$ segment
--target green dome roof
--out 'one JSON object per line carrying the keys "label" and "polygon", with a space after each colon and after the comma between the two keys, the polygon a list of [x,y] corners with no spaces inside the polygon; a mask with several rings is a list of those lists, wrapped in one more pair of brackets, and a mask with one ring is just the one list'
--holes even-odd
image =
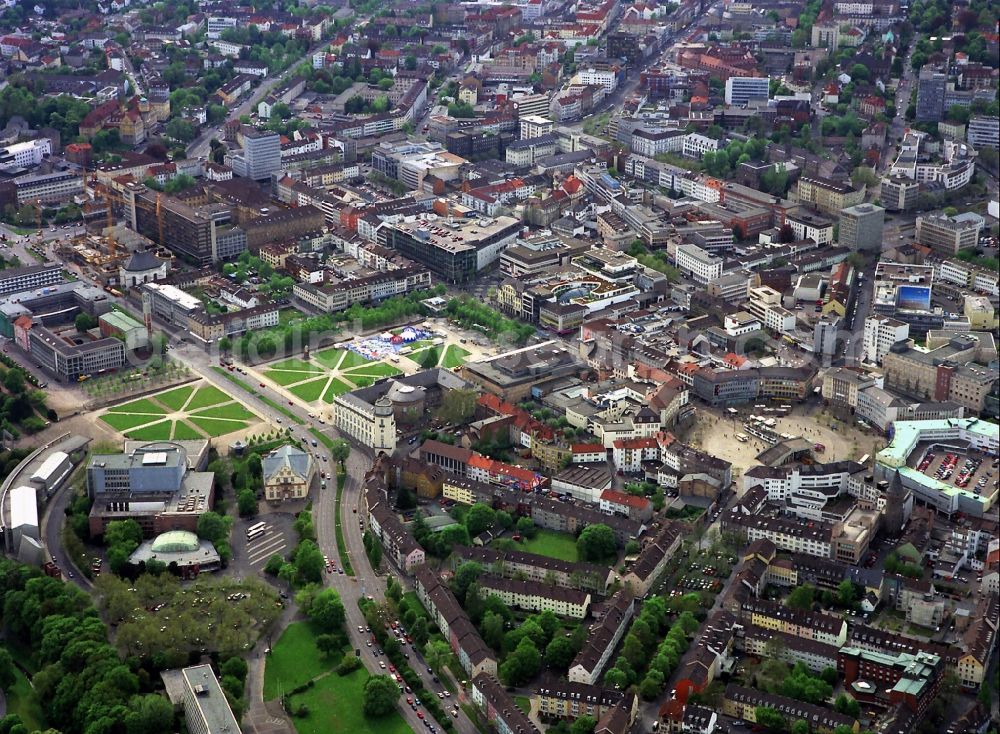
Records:
{"label": "green dome roof", "polygon": [[163,533],[158,536],[153,540],[151,550],[155,553],[171,553],[196,551],[200,546],[199,539],[193,532],[177,530]]}

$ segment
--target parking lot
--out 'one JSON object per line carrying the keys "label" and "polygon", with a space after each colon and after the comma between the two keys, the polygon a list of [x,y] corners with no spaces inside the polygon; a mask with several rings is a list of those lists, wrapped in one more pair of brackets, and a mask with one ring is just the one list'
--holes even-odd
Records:
{"label": "parking lot", "polygon": [[961,452],[932,447],[923,457],[916,468],[927,476],[968,491],[974,494],[990,494],[996,492],[998,485],[998,461],[977,452]]}

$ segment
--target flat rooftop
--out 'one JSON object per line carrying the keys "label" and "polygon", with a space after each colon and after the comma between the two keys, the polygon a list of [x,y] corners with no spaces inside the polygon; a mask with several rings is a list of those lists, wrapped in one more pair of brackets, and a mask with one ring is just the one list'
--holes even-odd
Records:
{"label": "flat rooftop", "polygon": [[469,250],[478,250],[484,241],[513,227],[521,226],[518,220],[508,216],[455,219],[446,219],[431,215],[425,215],[417,218],[404,220],[391,225],[399,231],[407,233],[416,239],[426,241],[438,248],[452,252],[459,252]]}

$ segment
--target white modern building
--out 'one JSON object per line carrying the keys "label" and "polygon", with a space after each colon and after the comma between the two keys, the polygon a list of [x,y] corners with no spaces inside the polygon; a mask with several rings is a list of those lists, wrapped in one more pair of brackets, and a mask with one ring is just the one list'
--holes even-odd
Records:
{"label": "white modern building", "polygon": [[676,253],[676,265],[681,271],[689,274],[697,282],[705,285],[721,276],[724,262],[722,258],[716,256],[695,245],[687,244],[678,246]]}
{"label": "white modern building", "polygon": [[968,143],[975,148],[1000,148],[1000,118],[988,116],[974,116],[969,119],[966,136]]}
{"label": "white modern building", "polygon": [[770,77],[731,77],[726,80],[725,93],[725,104],[732,106],[745,107],[752,101],[768,101]]}
{"label": "white modern building", "polygon": [[875,316],[865,319],[864,325],[863,344],[866,361],[880,365],[884,356],[888,353],[892,345],[909,337],[909,324],[892,318]]}
{"label": "white modern building", "polygon": [[690,133],[685,137],[682,152],[684,156],[701,159],[706,152],[716,152],[719,148],[719,141],[715,139],[696,133]]}
{"label": "white modern building", "polygon": [[13,168],[29,168],[39,165],[45,156],[51,154],[51,142],[49,138],[40,138],[30,141],[14,144],[0,150],[0,170],[5,170]]}

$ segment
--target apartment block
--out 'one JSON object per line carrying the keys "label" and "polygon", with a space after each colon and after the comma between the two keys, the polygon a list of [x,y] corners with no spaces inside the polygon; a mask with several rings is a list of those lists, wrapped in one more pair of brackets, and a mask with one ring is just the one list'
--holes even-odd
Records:
{"label": "apartment block", "polygon": [[591,626],[586,644],[570,665],[568,676],[570,682],[593,685],[599,680],[617,645],[623,636],[634,614],[635,602],[633,595],[623,588],[614,594],[605,606],[604,614]]}
{"label": "apartment block", "polygon": [[592,598],[588,592],[577,589],[554,586],[548,583],[493,576],[480,576],[478,580],[480,592],[484,597],[497,596],[507,605],[534,612],[550,611],[560,616],[576,619],[582,619],[587,616]]}

